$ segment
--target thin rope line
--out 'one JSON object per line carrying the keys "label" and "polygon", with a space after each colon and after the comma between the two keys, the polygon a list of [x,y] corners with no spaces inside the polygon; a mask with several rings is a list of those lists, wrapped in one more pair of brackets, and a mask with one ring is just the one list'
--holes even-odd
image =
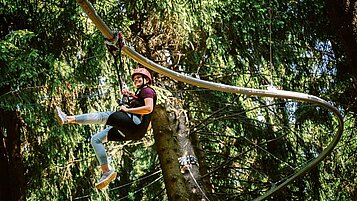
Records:
{"label": "thin rope line", "polygon": [[265,152],[269,155],[270,155],[277,160],[285,164],[293,170],[297,169],[296,168],[292,166],[287,162],[280,159],[273,154],[268,151],[262,147],[257,144],[255,144],[249,140],[249,139],[244,136],[242,137],[249,142],[254,146],[257,147]]}
{"label": "thin rope line", "polygon": [[[162,178],[164,177],[162,175],[156,179],[155,180],[151,182],[147,185],[133,192],[135,194],[143,190],[143,189],[152,185],[158,181]],[[130,195],[131,194],[127,195],[117,200],[119,201],[124,199],[130,196]]]}
{"label": "thin rope line", "polygon": [[[111,189],[107,190],[110,191],[111,191],[125,187],[134,183],[138,181],[140,181],[146,179],[155,175],[163,171],[161,170],[159,170],[151,174],[138,179],[134,180],[130,182],[117,187],[115,187]],[[98,193],[92,193],[90,194],[89,194],[73,198],[70,200],[77,200],[90,197]],[[163,176],[159,177],[159,178],[163,178],[161,177]],[[157,180],[156,178],[155,182]]]}
{"label": "thin rope line", "polygon": [[207,200],[209,201],[211,200],[207,197],[205,193],[200,186],[193,175],[189,166],[187,166],[187,167],[189,171],[190,175],[194,181],[196,185]]}
{"label": "thin rope line", "polygon": [[163,171],[161,170],[159,170],[154,173],[150,175],[146,176],[143,177],[138,179],[122,185],[117,187],[115,187],[111,189],[108,190],[111,191],[125,187],[134,183],[138,181],[140,181],[146,179],[159,173]]}

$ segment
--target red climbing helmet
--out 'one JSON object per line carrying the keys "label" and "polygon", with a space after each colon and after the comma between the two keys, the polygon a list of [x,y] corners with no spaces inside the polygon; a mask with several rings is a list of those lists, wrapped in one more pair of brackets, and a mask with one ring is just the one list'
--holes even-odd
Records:
{"label": "red climbing helmet", "polygon": [[139,74],[149,79],[149,83],[147,84],[151,84],[152,82],[152,77],[150,73],[147,69],[143,68],[139,68],[135,69],[131,76],[131,77],[133,81],[134,76]]}

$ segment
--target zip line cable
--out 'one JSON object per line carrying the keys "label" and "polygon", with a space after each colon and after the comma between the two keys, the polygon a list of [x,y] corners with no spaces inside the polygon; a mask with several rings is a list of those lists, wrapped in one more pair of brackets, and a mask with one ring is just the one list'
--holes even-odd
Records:
{"label": "zip line cable", "polygon": [[[341,114],[338,109],[328,102],[318,97],[311,95],[297,92],[280,90],[273,88],[266,90],[257,89],[221,84],[203,80],[178,73],[162,66],[152,61],[138,53],[130,47],[123,45],[122,50],[125,53],[134,60],[144,66],[158,73],[169,77],[175,80],[200,87],[223,92],[231,93],[244,94],[248,96],[252,96],[267,97],[291,99],[304,102],[309,102],[324,107],[334,114],[338,120],[339,126],[335,136],[330,143],[319,155],[306,165],[297,171],[293,176],[289,177],[286,181],[279,185],[272,188],[264,194],[254,200],[262,200],[270,196],[274,193],[280,190],[297,178],[308,172],[310,170],[329,155],[335,147],[339,141],[343,132],[344,126],[343,116]],[[93,7],[88,0],[77,0],[78,3],[106,39],[112,42],[116,42],[117,38],[103,21],[97,14]]]}

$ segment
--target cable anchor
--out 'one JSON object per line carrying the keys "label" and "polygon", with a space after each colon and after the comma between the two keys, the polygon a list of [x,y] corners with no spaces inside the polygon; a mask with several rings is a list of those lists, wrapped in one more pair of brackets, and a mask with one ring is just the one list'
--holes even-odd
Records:
{"label": "cable anchor", "polygon": [[118,32],[114,34],[114,39],[112,40],[110,40],[106,38],[105,41],[104,41],[108,49],[111,53],[112,54],[116,56],[120,53],[122,47],[124,47],[125,43],[124,37],[123,36],[121,32]]}
{"label": "cable anchor", "polygon": [[199,163],[198,165],[198,161],[197,157],[196,157],[192,155],[185,155],[187,156],[183,156],[179,158],[178,159],[181,166],[193,165],[197,165],[198,167]]}

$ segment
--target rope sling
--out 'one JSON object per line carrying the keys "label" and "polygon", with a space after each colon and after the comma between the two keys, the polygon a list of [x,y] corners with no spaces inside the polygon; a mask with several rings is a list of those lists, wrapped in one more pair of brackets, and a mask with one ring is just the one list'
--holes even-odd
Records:
{"label": "rope sling", "polygon": [[[132,93],[127,90],[128,89],[124,90],[122,89],[127,88],[127,84],[125,82],[125,75],[123,63],[122,58],[122,48],[125,44],[125,42],[121,32],[119,32],[115,34],[115,38],[116,38],[114,42],[110,42],[110,41],[106,39],[105,42],[107,48],[110,54],[113,56],[114,60],[114,65],[116,72],[120,89],[120,93],[121,95],[119,99],[118,97],[118,104],[119,106],[127,104],[129,104],[131,97],[136,97],[136,95]],[[119,59],[119,63],[118,65],[118,61]]]}

